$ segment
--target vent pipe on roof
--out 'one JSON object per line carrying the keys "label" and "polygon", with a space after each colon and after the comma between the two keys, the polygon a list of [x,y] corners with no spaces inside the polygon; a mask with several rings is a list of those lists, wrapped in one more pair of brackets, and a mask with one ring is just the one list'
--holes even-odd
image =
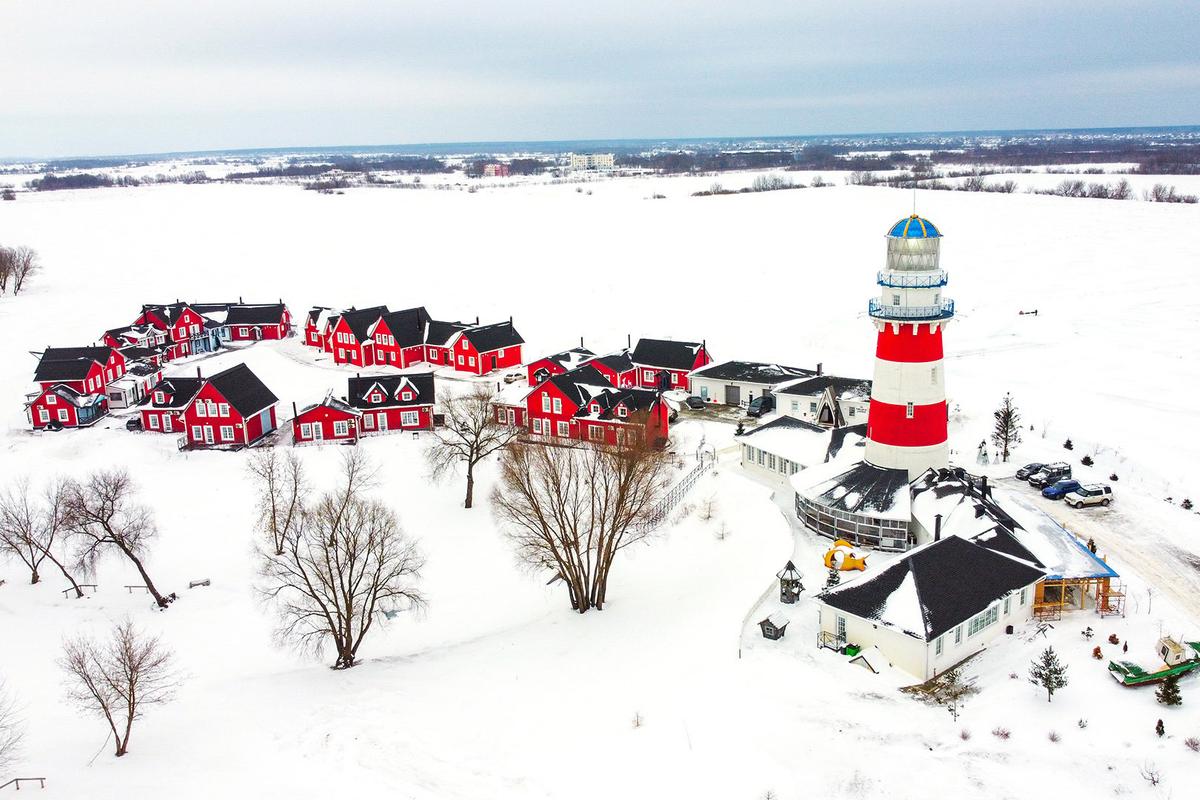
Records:
{"label": "vent pipe on roof", "polygon": [[197,378],[202,380],[202,374],[201,367],[197,366],[196,370]]}
{"label": "vent pipe on roof", "polygon": [[939,541],[941,537],[941,531],[943,514],[936,514],[934,522],[934,541]]}
{"label": "vent pipe on roof", "polygon": [[241,296],[239,296],[238,301],[239,305],[240,305],[244,304],[243,297]]}
{"label": "vent pipe on roof", "polygon": [[475,324],[477,327],[480,323],[480,318],[477,314],[475,322]]}
{"label": "vent pipe on roof", "polygon": [[981,498],[984,499],[988,498],[990,495],[990,491],[988,483],[988,479],[986,475],[981,477]]}
{"label": "vent pipe on roof", "polygon": [[816,366],[816,376],[823,376],[823,362],[818,362]]}
{"label": "vent pipe on roof", "polygon": [[582,335],[580,338],[580,348],[582,349],[586,349],[584,343],[584,338]]}
{"label": "vent pipe on roof", "polygon": [[292,404],[293,408],[293,418],[296,418],[298,416],[297,405],[295,401],[294,400]]}
{"label": "vent pipe on roof", "polygon": [[627,349],[631,348],[631,335],[627,333]]}

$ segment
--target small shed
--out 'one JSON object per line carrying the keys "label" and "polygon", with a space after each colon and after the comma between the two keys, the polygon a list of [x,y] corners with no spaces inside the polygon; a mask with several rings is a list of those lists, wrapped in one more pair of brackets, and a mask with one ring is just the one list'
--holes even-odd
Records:
{"label": "small shed", "polygon": [[884,666],[890,667],[891,663],[877,646],[871,646],[856,653],[850,660],[850,664],[858,664],[869,670],[874,674],[878,674]]}
{"label": "small shed", "polygon": [[786,628],[790,621],[788,617],[776,611],[758,623],[762,632],[763,637],[770,640],[777,640],[783,638],[786,632]]}
{"label": "small shed", "polygon": [[793,562],[789,560],[782,571],[776,574],[780,584],[780,602],[787,604],[795,604],[804,589],[802,583],[802,575],[796,568]]}

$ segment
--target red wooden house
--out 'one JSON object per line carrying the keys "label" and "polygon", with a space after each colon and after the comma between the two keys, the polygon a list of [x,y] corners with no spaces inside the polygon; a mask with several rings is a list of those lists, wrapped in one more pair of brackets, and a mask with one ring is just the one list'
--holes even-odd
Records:
{"label": "red wooden house", "polygon": [[377,376],[357,376],[348,380],[347,404],[362,414],[360,435],[410,430],[431,429],[433,424],[434,378],[432,373]]}
{"label": "red wooden house", "polygon": [[303,333],[304,345],[324,350],[324,344],[327,333],[326,327],[332,312],[329,308],[314,306],[306,315]]}
{"label": "red wooden house", "polygon": [[637,386],[664,390],[679,389],[690,391],[690,372],[707,364],[712,360],[703,342],[685,342],[642,338],[629,356],[637,369]]}
{"label": "red wooden house", "polygon": [[293,441],[298,444],[330,442],[357,442],[363,413],[349,405],[346,401],[335,397],[330,393],[321,401],[295,413],[292,421]]}
{"label": "red wooden house", "polygon": [[84,427],[91,425],[108,413],[103,394],[83,394],[71,386],[64,384],[55,384],[43,387],[41,391],[30,396],[26,404],[28,420],[35,430]]}
{"label": "red wooden house", "polygon": [[151,305],[143,306],[140,315],[134,320],[133,325],[150,325],[165,331],[170,343],[168,354],[170,359],[186,357],[194,353],[211,349],[208,344],[200,345],[196,340],[210,340],[212,336],[208,319],[188,304],[178,302],[173,305]]}
{"label": "red wooden house", "polygon": [[83,394],[103,394],[106,385],[124,375],[126,371],[126,358],[120,351],[110,346],[47,348],[43,351],[33,380],[44,389],[56,384],[64,384]]}
{"label": "red wooden house", "polygon": [[526,395],[526,414],[532,434],[587,441],[601,441],[612,444],[635,431],[653,443],[665,440],[669,431],[669,411],[657,391],[634,388],[618,388],[611,386],[603,374],[589,364],[550,378]]}
{"label": "red wooden house", "polygon": [[130,325],[105,331],[100,340],[100,344],[120,349],[131,346],[154,348],[164,344],[166,340],[165,332],[150,325]]}
{"label": "red wooden house", "polygon": [[456,340],[457,335],[472,325],[466,323],[431,320],[427,327],[425,339],[426,351],[425,360],[434,366],[453,365],[453,350],[452,346]]}
{"label": "red wooden house", "polygon": [[143,430],[168,433],[178,433],[185,432],[185,410],[203,386],[204,381],[202,377],[166,378],[155,384],[147,395],[141,402],[140,416]]}
{"label": "red wooden house", "polygon": [[431,320],[423,306],[384,313],[368,332],[372,345],[374,364],[404,368],[427,360],[425,339],[426,331]]}
{"label": "red wooden house", "polygon": [[452,345],[455,371],[483,375],[496,370],[521,364],[521,347],[524,341],[513,325],[511,318],[506,322],[471,327],[460,332]]}
{"label": "red wooden house", "polygon": [[331,318],[330,344],[335,364],[347,364],[362,367],[375,365],[373,343],[370,334],[376,323],[388,310],[385,305],[366,309],[353,309],[345,311],[335,319]]}
{"label": "red wooden house", "polygon": [[243,362],[208,378],[184,411],[188,447],[231,447],[251,445],[276,429],[276,404],[278,399]]}
{"label": "red wooden house", "polygon": [[630,358],[628,351],[623,350],[616,353],[600,356],[587,361],[588,365],[595,367],[609,382],[613,387],[628,388],[638,387],[637,376],[637,368]]}
{"label": "red wooden house", "polygon": [[595,357],[594,353],[583,346],[582,341],[579,347],[541,358],[529,363],[526,368],[527,381],[530,386],[536,386],[552,376],[562,374],[586,363]]}
{"label": "red wooden house", "polygon": [[228,338],[232,341],[276,340],[286,338],[291,332],[291,316],[286,306],[281,301],[276,304],[229,304],[225,317],[224,324],[228,331]]}

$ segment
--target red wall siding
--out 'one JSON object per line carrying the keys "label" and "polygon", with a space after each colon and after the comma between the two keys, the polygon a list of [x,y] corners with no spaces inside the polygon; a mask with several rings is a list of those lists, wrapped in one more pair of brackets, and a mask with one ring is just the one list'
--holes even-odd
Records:
{"label": "red wall siding", "polygon": [[[65,427],[77,427],[77,415],[75,407],[56,396],[56,402],[52,404],[46,403],[48,393],[44,392],[30,405],[30,412],[33,428],[41,430],[51,421],[58,421]],[[48,420],[42,422],[40,412],[44,408],[48,414]],[[60,418],[59,409],[66,409],[65,419]]]}

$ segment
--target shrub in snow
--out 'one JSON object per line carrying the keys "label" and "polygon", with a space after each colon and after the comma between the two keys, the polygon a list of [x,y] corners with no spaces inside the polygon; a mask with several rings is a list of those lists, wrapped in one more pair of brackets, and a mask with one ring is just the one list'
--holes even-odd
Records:
{"label": "shrub in snow", "polygon": [[966,741],[970,740],[971,736],[970,731],[966,729],[962,729],[959,734],[961,740]]}
{"label": "shrub in snow", "polygon": [[635,712],[632,722],[632,727],[636,729],[642,727],[643,723],[643,718],[639,713]]}
{"label": "shrub in snow", "polygon": [[1200,752],[1200,738],[1194,737],[1189,737],[1184,740],[1185,747],[1194,752]]}
{"label": "shrub in snow", "polygon": [[[1149,762],[1140,769],[1141,776],[1149,783],[1153,786],[1157,786],[1161,781],[1161,773],[1153,764]],[[1158,724],[1161,728],[1161,719]]]}
{"label": "shrub in snow", "polygon": [[1094,631],[1089,625],[1086,629],[1081,632],[1081,634],[1086,640],[1090,640],[1094,635]]}
{"label": "shrub in snow", "polygon": [[1073,450],[1073,444],[1072,440],[1068,438],[1064,443],[1064,448],[1068,450]]}
{"label": "shrub in snow", "polygon": [[1095,646],[1092,654],[1094,659],[1099,660],[1103,660],[1103,655],[1100,646]]}
{"label": "shrub in snow", "polygon": [[1093,466],[1094,462],[1090,455],[1085,455],[1081,460],[1081,464],[1085,466]]}
{"label": "shrub in snow", "polygon": [[1060,741],[1060,735],[1055,731],[1051,730],[1048,734],[1048,738],[1050,742],[1056,743]]}
{"label": "shrub in snow", "polygon": [[1086,729],[1088,726],[1088,722],[1085,718],[1080,718],[1077,724],[1080,729]]}
{"label": "shrub in snow", "polygon": [[1115,645],[1120,644],[1120,641],[1116,634],[1111,634],[1108,638],[1108,643]]}
{"label": "shrub in snow", "polygon": [[1185,498],[1181,503],[1181,507],[1185,510],[1192,510],[1193,506],[1193,502],[1189,498]]}
{"label": "shrub in snow", "polygon": [[1178,675],[1171,675],[1161,683],[1156,691],[1156,699],[1161,704],[1171,706],[1177,706],[1182,704],[1182,699],[1179,687],[1179,679]]}
{"label": "shrub in snow", "polygon": [[1110,474],[1109,479],[1110,480],[1115,482],[1119,480],[1118,474],[1117,473],[1114,473]]}
{"label": "shrub in snow", "polygon": [[1003,727],[997,727],[992,730],[992,734],[996,737],[1002,740],[1006,740],[1010,738],[1011,732],[1007,729]]}
{"label": "shrub in snow", "polygon": [[1165,735],[1165,727],[1164,723],[1162,719],[1158,719],[1155,727],[1155,731],[1157,735],[1161,738]]}
{"label": "shrub in snow", "polygon": [[1030,682],[1047,690],[1048,702],[1052,701],[1052,697],[1054,692],[1069,685],[1066,675],[1067,667],[1059,662],[1058,657],[1052,646],[1048,646],[1037,660],[1031,663],[1029,674]]}
{"label": "shrub in snow", "polygon": [[1015,680],[1019,679],[1019,675],[1015,672],[1011,672],[1009,675],[1009,679]]}
{"label": "shrub in snow", "polygon": [[840,573],[836,566],[829,569],[825,586],[828,588],[834,587],[840,584]]}

